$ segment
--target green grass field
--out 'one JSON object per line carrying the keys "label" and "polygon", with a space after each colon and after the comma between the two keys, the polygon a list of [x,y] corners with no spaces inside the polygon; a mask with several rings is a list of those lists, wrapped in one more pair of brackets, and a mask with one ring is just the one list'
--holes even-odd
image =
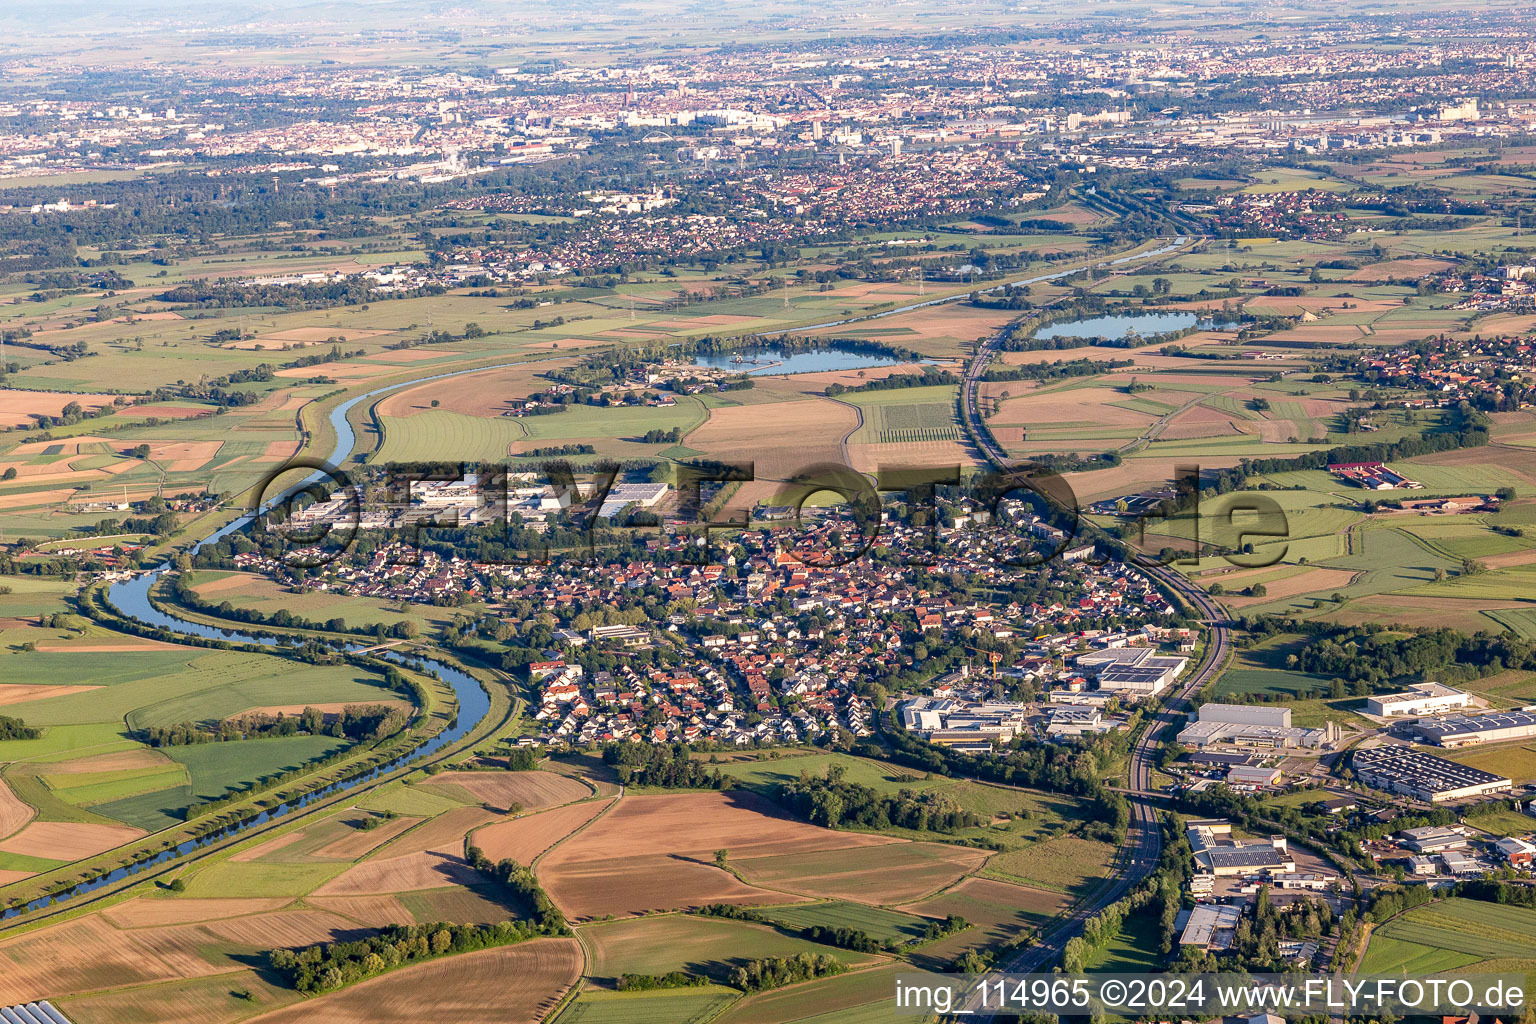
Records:
{"label": "green grass field", "polygon": [[870,961],[872,955],[843,950],[791,936],[770,927],[749,922],[690,915],[668,915],[591,925],[580,930],[584,943],[597,954],[588,971],[592,976],[616,980],[623,973],[663,974],[678,970],[705,976],[724,984],[735,966],[755,958],[793,955],[804,952],[829,955],[850,964]]}
{"label": "green grass field", "polygon": [[829,927],[849,927],[861,930],[878,940],[902,942],[921,937],[928,920],[899,912],[841,901],[836,902],[763,908],[761,912],[775,922],[793,929],[801,929],[818,925]]}
{"label": "green grass field", "polygon": [[1453,899],[1410,910],[1376,929],[1360,970],[1365,974],[1415,974],[1458,969],[1485,960],[1531,960],[1536,949],[1536,910],[1463,899]]}
{"label": "green grass field", "polygon": [[1130,973],[1155,972],[1161,968],[1164,958],[1158,951],[1162,936],[1160,922],[1150,914],[1129,914],[1113,938],[1089,959],[1087,969],[1094,972],[1109,973]]}
{"label": "green grass field", "polygon": [[701,1024],[714,1018],[740,995],[736,990],[713,987],[696,989],[629,993],[587,991],[577,997],[555,1019],[554,1024]]}
{"label": "green grass field", "polygon": [[996,854],[989,859],[980,873],[983,877],[993,878],[1080,896],[1091,890],[1107,872],[1116,852],[1111,844],[1070,836],[1064,836],[1017,850]]}
{"label": "green grass field", "polygon": [[1446,752],[1443,756],[1458,763],[1508,777],[1517,785],[1536,779],[1536,745],[1526,745],[1519,743],[1506,743],[1489,746],[1470,747]]}

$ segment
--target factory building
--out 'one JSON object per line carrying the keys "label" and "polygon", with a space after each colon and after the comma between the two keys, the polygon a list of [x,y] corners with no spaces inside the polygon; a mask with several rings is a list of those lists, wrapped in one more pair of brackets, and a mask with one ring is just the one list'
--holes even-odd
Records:
{"label": "factory building", "polygon": [[1536,856],[1536,847],[1524,840],[1511,837],[1506,837],[1498,840],[1494,845],[1507,864],[1516,868],[1530,868]]}
{"label": "factory building", "polygon": [[1294,872],[1297,866],[1289,854],[1286,839],[1280,835],[1265,841],[1240,841],[1232,838],[1230,821],[1202,820],[1188,822],[1186,831],[1197,872],[1217,876],[1229,876],[1255,874],[1261,872]]}
{"label": "factory building", "polygon": [[1513,785],[1509,779],[1404,747],[1384,747],[1356,751],[1353,756],[1353,768],[1359,779],[1371,787],[1429,802],[1443,802],[1510,791]]}
{"label": "factory building", "polygon": [[1466,848],[1470,842],[1463,833],[1451,828],[1435,826],[1426,826],[1405,830],[1400,833],[1402,844],[1413,851],[1424,854],[1437,853],[1447,850]]}
{"label": "factory building", "polygon": [[1341,734],[1337,723],[1328,722],[1322,728],[1306,729],[1291,726],[1290,708],[1275,708],[1215,703],[1206,703],[1197,710],[1197,721],[1188,724],[1178,735],[1178,743],[1198,750],[1222,744],[1267,749],[1325,749],[1337,744]]}
{"label": "factory building", "polygon": [[1209,951],[1223,951],[1230,948],[1235,938],[1235,929],[1242,915],[1242,906],[1200,904],[1181,914],[1183,927],[1180,939],[1180,946],[1192,946]]}
{"label": "factory building", "polygon": [[1117,647],[1078,654],[1075,660],[1077,666],[1097,675],[1098,690],[1138,696],[1154,696],[1173,683],[1184,670],[1189,660],[1183,656],[1161,654],[1156,648],[1137,648]]}
{"label": "factory building", "polygon": [[1217,722],[1231,724],[1271,726],[1285,728],[1291,727],[1291,709],[1287,707],[1272,707],[1217,703],[1205,703],[1197,711],[1197,722]]}
{"label": "factory building", "polygon": [[1470,706],[1473,700],[1469,694],[1437,682],[1426,682],[1413,685],[1403,692],[1373,696],[1367,699],[1367,713],[1381,717],[1395,717],[1437,714]]}
{"label": "factory building", "polygon": [[1414,729],[1418,741],[1449,748],[1485,743],[1528,738],[1536,735],[1536,713],[1528,711],[1508,711],[1471,716],[1463,715],[1452,715],[1430,722],[1415,724]]}
{"label": "factory building", "polygon": [[1277,784],[1281,776],[1281,769],[1259,766],[1234,765],[1228,769],[1226,780],[1230,786],[1259,787],[1268,786]]}

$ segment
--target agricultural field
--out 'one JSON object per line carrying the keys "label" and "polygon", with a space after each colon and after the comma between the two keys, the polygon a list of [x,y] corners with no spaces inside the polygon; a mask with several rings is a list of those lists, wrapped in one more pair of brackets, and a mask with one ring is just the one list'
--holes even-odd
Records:
{"label": "agricultural field", "polygon": [[[280,800],[274,778],[345,750],[342,738],[318,734],[151,747],[152,729],[405,700],[377,674],[341,664],[311,635],[297,660],[113,633],[77,584],[167,561],[213,607],[395,630],[388,656],[430,687],[434,722],[459,712],[411,661],[453,652],[485,685],[493,711],[459,744],[117,883],[98,900],[50,905],[0,929],[0,1004],[47,995],[82,1024],[211,1024],[443,1020],[559,1024],[886,1024],[894,974],[1033,940],[1125,868],[1079,798],[952,778],[820,748],[697,753],[736,785],[724,791],[629,786],[593,742],[674,716],[672,739],[739,712],[723,700],[678,715],[659,699],[581,731],[593,707],[543,708],[532,661],[579,657],[586,672],[676,668],[700,618],[734,616],[736,578],[766,563],[734,552],[700,590],[636,587],[611,601],[520,568],[491,571],[486,549],[417,580],[359,559],[357,597],[312,586],[328,572],[265,570],[256,550],[195,570],[177,556],[249,507],[254,485],[300,456],[370,473],[389,463],[534,461],[569,447],[580,466],[615,459],[629,479],[673,480],[684,460],[752,462],[756,479],[722,497],[726,514],[777,504],[806,467],[987,466],[952,384],[898,387],[923,370],[960,376],[988,338],[1002,348],[979,387],[981,417],[1009,459],[1051,461],[1083,506],[1163,487],[1179,472],[1250,468],[1249,490],[1211,497],[1198,528],[1206,555],[1176,566],[1234,617],[1267,613],[1341,624],[1505,630],[1536,640],[1536,444],[1527,367],[1415,383],[1386,364],[1429,341],[1536,333],[1517,266],[1531,259],[1520,219],[1536,192],[1520,108],[1490,99],[1478,126],[1437,122],[1446,144],[1279,152],[1165,147],[1157,165],[1119,157],[1148,125],[1181,134],[1190,124],[1129,103],[1111,131],[1071,134],[1070,155],[1028,138],[997,145],[941,125],[980,116],[926,65],[945,45],[920,45],[921,105],[861,138],[802,136],[801,69],[780,59],[810,27],[838,51],[994,29],[973,9],[822,13],[722,6],[700,21],[644,4],[571,21],[564,11],[464,36],[383,20],[351,36],[325,27],[298,49],[258,26],[216,50],[152,45],[142,26],[109,42],[55,18],[47,45],[22,32],[23,66],[7,116],[48,151],[3,150],[11,268],[0,276],[0,554],[23,570],[0,585],[0,707],[42,735],[0,742],[0,895],[34,893],[182,837],[206,800]],[[261,965],[263,950],[356,939],[386,925],[526,919],[542,903],[478,870],[470,849],[527,867],[576,934],[426,962],[306,1000]],[[771,83],[707,100],[779,110],[747,130],[593,131],[610,99],[638,114],[671,71],[625,79],[659,32],[679,68],[721,48],[772,47]],[[1393,511],[1336,476],[1271,462],[1464,426],[1463,394],[1491,412],[1491,445],[1392,462],[1429,498],[1515,489],[1502,512],[1458,517]],[[1527,962],[1536,913],[1452,899],[1378,927],[1366,961],[1384,974]],[[980,817],[964,830],[818,828],[773,802],[784,783],[832,768],[882,794],[933,794]],[[1239,650],[1205,697],[1286,702],[1297,725],[1365,725],[1358,698],[1298,669],[1299,629]],[[768,640],[770,665],[798,671],[864,626],[853,599],[800,602],[804,577],[768,549],[764,605],[798,621]],[[1217,42],[1198,13],[1136,10],[1175,51],[1266,32],[1271,73],[1304,92],[1288,17],[1216,11]],[[1022,60],[1101,61],[1126,44],[1051,13],[1024,12]],[[735,965],[803,951],[836,957],[850,973],[750,995],[726,986]],[[1057,579],[1017,582],[1017,603],[1064,604],[1034,622],[1042,634],[1123,624]],[[554,148],[535,157],[471,141],[513,129],[523,99],[577,100],[588,109],[549,114]],[[1155,920],[1129,918],[1091,964],[1098,971],[1157,971]],[[872,365],[796,373],[755,360],[774,337],[821,342]],[[1348,101],[1418,106],[1461,85],[1335,75]],[[735,340],[756,349],[727,388],[652,370]],[[193,122],[164,113],[179,59],[240,80],[214,89]],[[918,601],[1007,599],[1008,583],[959,572],[920,579]],[[965,190],[904,214],[906,169],[939,181],[951,154],[963,154]],[[1536,744],[1455,751],[1456,760],[1536,782]],[[796,935],[813,926],[854,928],[911,950],[861,954]],[[1536,673],[1499,673],[1473,687],[1497,707],[1536,702]],[[620,649],[590,629],[644,607],[655,643]],[[699,988],[621,994],[619,976],[679,970],[706,978]],[[1078,71],[997,86],[1053,108]],[[544,770],[500,771],[510,744],[547,741],[557,751]],[[574,381],[561,412],[515,415],[555,374]],[[1284,537],[1226,513],[1259,495],[1281,509]],[[1445,78],[1464,77],[1474,30],[1445,33]],[[887,82],[892,63],[850,55],[860,95]],[[1194,526],[1148,523],[1146,550],[1195,541]],[[604,192],[655,182],[656,201],[602,208]],[[1497,53],[1479,73],[1479,94],[1511,95]],[[768,923],[689,914],[709,902],[749,908]],[[635,403],[587,404],[606,370]],[[106,141],[96,138],[106,103],[137,105]],[[925,926],[954,913],[971,927],[921,946]],[[90,115],[46,125],[62,98],[89,97]],[[709,74],[683,73],[674,97],[710,95]],[[872,206],[860,179],[873,173],[897,184]],[[893,143],[921,122],[920,165]],[[1470,818],[1497,832],[1524,819],[1508,811]],[[953,640],[990,647],[980,615]],[[403,52],[404,80],[370,78]],[[899,690],[935,674],[903,662]],[[1033,350],[1027,335],[1093,343]],[[286,87],[293,68],[334,82]],[[1124,625],[1167,617],[1152,600]],[[876,637],[864,652],[886,662],[894,645]],[[1487,273],[1463,293],[1448,273]],[[1029,642],[999,635],[1017,664]],[[365,270],[411,285],[365,286]],[[836,621],[818,645],[804,624]],[[259,124],[238,111],[259,93]]]}
{"label": "agricultural field", "polygon": [[758,887],[714,866],[714,850],[727,848],[732,864],[745,874],[748,859],[789,857],[795,852],[870,850],[895,842],[878,836],[825,831],[786,817],[775,806],[746,792],[732,791],[724,794],[700,793],[630,796],[543,857],[541,865],[543,884],[557,904],[574,920],[692,907],[714,902],[758,904],[803,902],[806,898],[781,886]]}
{"label": "agricultural field", "polygon": [[1398,974],[1405,971],[1411,976],[1457,970],[1488,961],[1497,961],[1500,970],[1526,970],[1532,966],[1531,945],[1536,935],[1536,910],[1462,899],[1452,899],[1413,909],[1375,928],[1360,969],[1364,973]]}
{"label": "agricultural field", "polygon": [[703,976],[724,985],[734,967],[750,959],[771,956],[789,956],[804,952],[831,956],[851,965],[868,963],[878,958],[873,955],[848,951],[792,937],[770,927],[746,922],[685,915],[666,915],[589,925],[578,932],[593,956],[586,975],[595,981],[613,983],[624,973],[665,974],[676,970]]}
{"label": "agricultural field", "polygon": [[737,989],[712,988],[632,993],[584,992],[569,1004],[556,1019],[557,1024],[701,1024],[716,1019],[722,1010],[739,998]]}
{"label": "agricultural field", "polygon": [[[384,686],[381,678],[351,667],[313,666],[296,673],[289,662],[263,655],[159,647],[76,651],[67,646],[0,653],[7,674],[0,695],[8,712],[43,730],[40,739],[0,741],[0,758],[9,763],[0,772],[10,792],[37,812],[38,825],[72,823],[70,833],[35,833],[28,846],[53,860],[73,860],[94,855],[139,835],[182,824],[190,804],[254,786],[265,776],[295,769],[346,747],[345,740],[323,736],[298,736],[151,749],[142,742],[142,730],[184,723],[212,723],[253,710],[297,713],[310,703],[335,710],[350,704],[402,704],[400,694]],[[56,682],[67,663],[73,683]]]}

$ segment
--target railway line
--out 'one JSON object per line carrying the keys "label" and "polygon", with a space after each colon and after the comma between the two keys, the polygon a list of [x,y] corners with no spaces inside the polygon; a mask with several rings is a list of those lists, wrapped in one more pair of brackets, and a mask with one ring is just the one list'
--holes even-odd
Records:
{"label": "railway line", "polygon": [[[1087,920],[1123,897],[1152,872],[1161,856],[1162,838],[1157,812],[1144,793],[1153,792],[1152,780],[1156,751],[1164,733],[1187,713],[1191,696],[1220,672],[1231,646],[1230,628],[1223,609],[1203,591],[1176,572],[1161,566],[1141,565],[1142,569],[1197,609],[1209,628],[1207,643],[1198,665],[1162,705],[1138,737],[1130,753],[1128,786],[1131,817],[1125,841],[1108,878],[1095,893],[1080,901],[1067,915],[1057,920],[1036,943],[995,967],[1000,972],[1025,973],[1050,970],[1058,963],[1067,942],[1081,933]],[[994,440],[979,411],[979,392],[986,366],[996,354],[1006,331],[1001,331],[979,344],[967,368],[961,391],[962,418],[974,444],[987,461],[1000,470],[1013,466],[1005,450]]]}

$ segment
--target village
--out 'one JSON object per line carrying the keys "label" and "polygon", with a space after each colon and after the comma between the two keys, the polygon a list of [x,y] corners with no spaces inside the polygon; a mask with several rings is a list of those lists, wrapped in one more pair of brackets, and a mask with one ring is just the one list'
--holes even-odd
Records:
{"label": "village", "polygon": [[[933,538],[892,509],[883,517],[881,541],[893,554],[820,565],[808,552],[836,532],[839,521],[809,508],[795,533],[768,508],[757,528],[738,533],[711,531],[711,563],[689,564],[673,561],[686,547],[656,528],[639,543],[652,561],[600,560],[595,564],[490,564],[393,539],[312,572],[300,572],[258,549],[235,553],[229,565],[317,591],[449,607],[485,606],[486,622],[534,617],[519,630],[504,624],[499,631],[543,652],[526,666],[533,728],[520,742],[545,745],[587,745],[628,738],[736,746],[816,742],[869,735],[875,714],[897,714],[918,734],[969,753],[991,752],[1023,734],[1063,743],[1121,728],[1129,709],[1164,692],[1186,669],[1197,640],[1147,574],[1116,560],[1092,564],[1093,545],[1068,546],[1066,533],[1007,502],[997,518],[1012,530],[1003,537],[980,527],[990,516],[964,502]],[[474,479],[414,484],[411,503],[361,513],[362,530],[429,522],[483,523],[487,514]],[[513,504],[549,531],[582,510],[569,493],[526,481],[512,486]],[[602,528],[632,509],[672,509],[675,495],[666,484],[616,483],[595,513]],[[903,689],[914,662],[948,665],[915,701],[870,700],[865,689],[872,661],[888,665],[885,686]],[[295,526],[345,525],[355,513],[343,495],[311,506],[298,516]],[[1017,569],[998,557],[1008,542],[1066,549],[1036,569]],[[1011,593],[1018,597],[992,602],[973,595]],[[936,563],[922,565],[936,539]]]}

